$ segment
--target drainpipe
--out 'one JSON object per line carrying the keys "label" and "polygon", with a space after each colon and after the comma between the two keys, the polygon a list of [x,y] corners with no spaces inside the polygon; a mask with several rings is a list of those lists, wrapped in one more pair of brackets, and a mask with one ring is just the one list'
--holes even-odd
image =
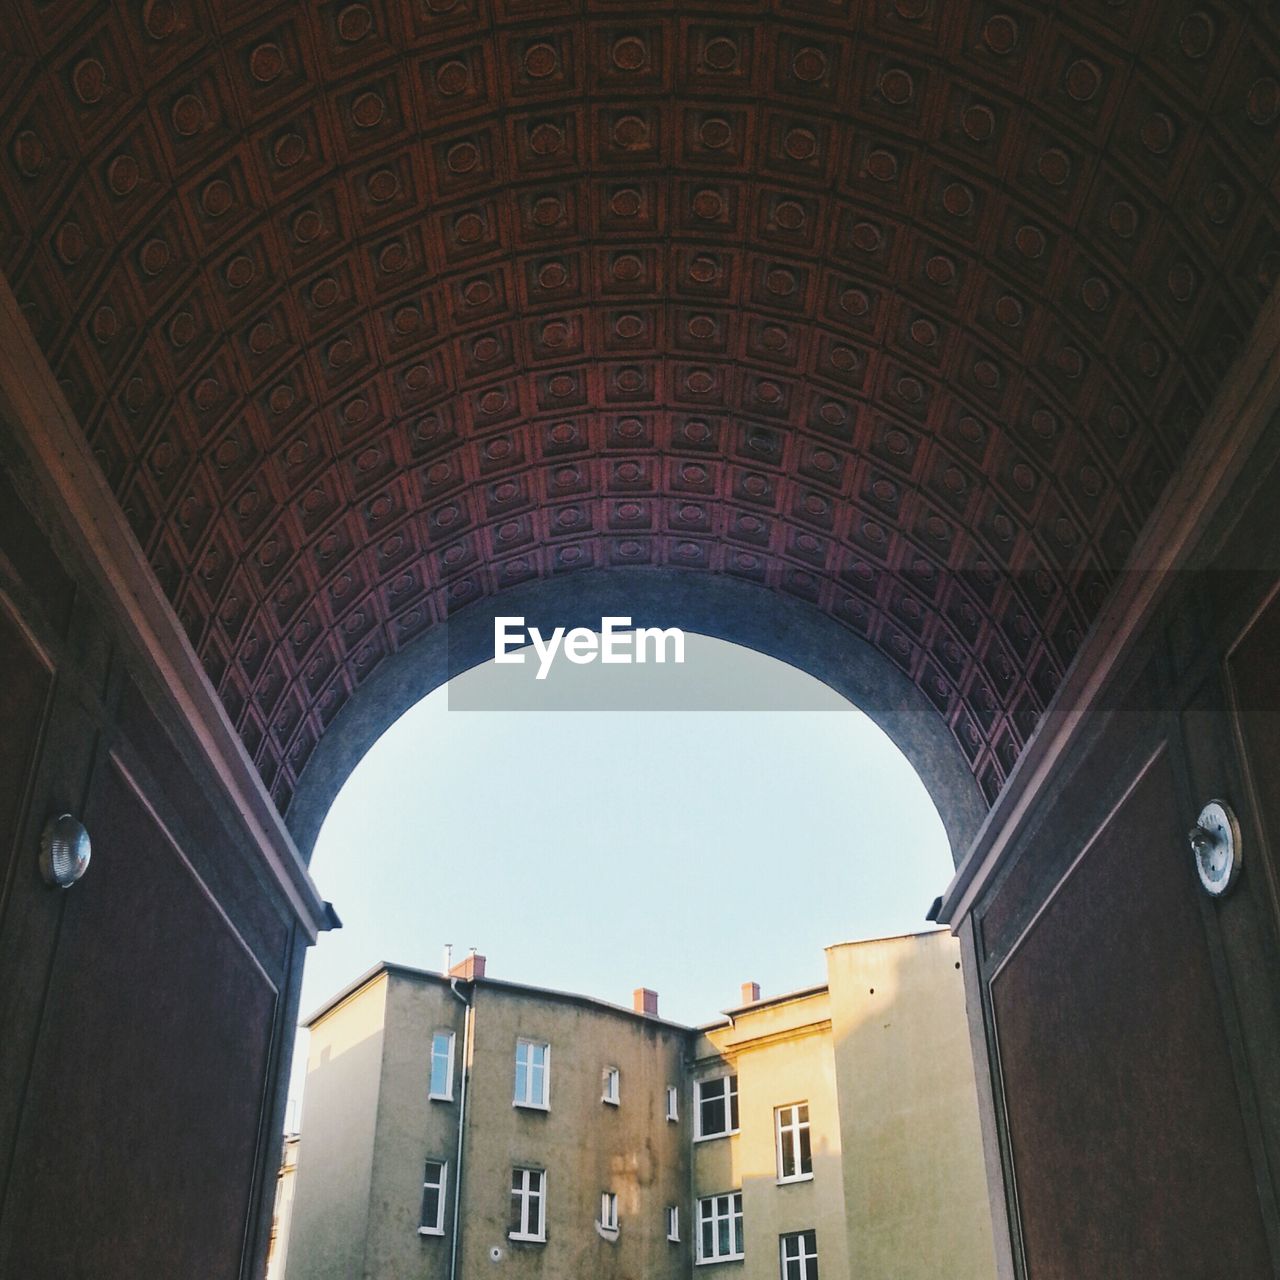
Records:
{"label": "drainpipe", "polygon": [[462,1049],[457,1148],[455,1161],[454,1196],[449,1275],[450,1280],[456,1280],[463,1179],[464,1140],[470,1039],[473,1026],[475,982],[471,982],[471,1000],[458,991],[458,978],[450,977],[451,992],[465,1006],[464,1021],[464,1033]]}

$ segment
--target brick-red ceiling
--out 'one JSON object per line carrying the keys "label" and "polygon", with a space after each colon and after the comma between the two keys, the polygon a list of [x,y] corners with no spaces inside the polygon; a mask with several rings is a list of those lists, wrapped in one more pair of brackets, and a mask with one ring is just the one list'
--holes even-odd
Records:
{"label": "brick-red ceiling", "polygon": [[1279,35],[1275,6],[1166,0],[1071,0],[1060,5],[946,0],[795,0],[714,4],[459,0],[269,3],[258,0],[25,0],[9,7],[0,39],[0,260],[166,590],[281,808],[326,724],[378,663],[459,608],[510,583],[596,566],[666,565],[745,577],[813,603],[903,667],[952,726],[989,799],[997,792],[1278,271]]}

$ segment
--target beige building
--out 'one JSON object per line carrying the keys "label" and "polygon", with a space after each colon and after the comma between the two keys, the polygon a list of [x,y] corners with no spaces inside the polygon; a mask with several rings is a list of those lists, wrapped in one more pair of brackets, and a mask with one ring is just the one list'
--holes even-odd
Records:
{"label": "beige building", "polygon": [[298,1137],[297,1132],[286,1133],[283,1149],[281,1166],[278,1175],[271,1230],[268,1248],[265,1280],[283,1280],[287,1258],[293,1200],[296,1183]]}
{"label": "beige building", "polygon": [[[857,1280],[990,1279],[995,1265],[958,943],[946,930],[831,946],[826,950],[827,984],[765,1000],[751,983],[725,1020],[697,1030],[691,1042],[691,1091],[695,1103],[691,1200],[698,1218],[697,1261],[742,1259],[741,1274],[749,1280],[816,1280]],[[741,1195],[741,1230],[724,1233],[723,1194]],[[719,1097],[731,1092],[734,1110],[726,1133]]]}
{"label": "beige building", "polygon": [[913,1280],[945,1274],[958,1280],[989,1280],[996,1272],[957,942],[940,932],[829,947],[826,984],[769,999],[747,983],[740,1004],[706,1027],[687,1028],[659,1018],[655,993],[637,990],[633,1008],[488,978],[478,956],[442,975],[384,963],[332,999],[309,1020],[311,1039],[287,1271],[289,1280],[472,1280],[481,1276],[559,1280],[687,1280],[695,1274],[776,1280]]}

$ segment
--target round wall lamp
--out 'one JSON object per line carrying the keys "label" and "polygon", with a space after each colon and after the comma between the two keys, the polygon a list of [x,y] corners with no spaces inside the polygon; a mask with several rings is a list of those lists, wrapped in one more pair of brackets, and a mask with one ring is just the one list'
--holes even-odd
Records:
{"label": "round wall lamp", "polygon": [[1212,896],[1221,897],[1231,889],[1237,880],[1242,864],[1242,843],[1240,827],[1236,816],[1226,802],[1211,800],[1204,806],[1188,836],[1202,888]]}
{"label": "round wall lamp", "polygon": [[40,840],[39,864],[42,877],[48,885],[66,889],[81,879],[88,867],[91,856],[91,841],[85,828],[72,814],[64,813],[50,818],[43,829]]}

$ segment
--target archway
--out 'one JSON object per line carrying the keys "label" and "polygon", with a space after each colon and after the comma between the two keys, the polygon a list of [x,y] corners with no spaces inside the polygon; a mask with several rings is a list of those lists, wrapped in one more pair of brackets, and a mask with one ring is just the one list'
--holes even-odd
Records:
{"label": "archway", "polygon": [[[941,781],[954,846],[980,828],[942,914],[970,936],[985,1042],[1005,1052],[996,1075],[999,1177],[1020,1192],[1010,1218],[1015,1269],[1078,1274],[1099,1256],[1121,1273],[1145,1250],[1195,1274],[1228,1256],[1211,1223],[1152,1207],[1137,1235],[1107,1208],[1133,1204],[1141,1177],[1103,1143],[1097,1168],[1076,1166],[1079,1114],[1137,1124],[1097,1065],[1119,1054],[1138,1078],[1147,1041],[1189,1065],[1159,1077],[1143,1114],[1214,1157],[1251,1217],[1241,1274],[1280,1249],[1273,970],[1277,917],[1266,716],[1272,697],[1259,651],[1276,564],[1265,514],[1275,476],[1280,28],[1259,6],[1083,2],[1051,13],[1020,3],[719,3],[625,15],[613,4],[379,0],[318,4],[29,2],[7,29],[0,167],[5,603],[15,707],[5,783],[13,852],[35,847],[47,810],[84,810],[140,850],[123,904],[86,893],[46,897],[24,852],[6,863],[0,949],[13,962],[15,1074],[0,1121],[9,1166],[75,1172],[79,1143],[59,1090],[110,1117],[151,1060],[126,1036],[102,1081],[64,1078],[78,978],[138,959],[221,1018],[255,1072],[226,1113],[257,1187],[246,1206],[225,1196],[217,1269],[249,1271],[262,1248],[263,1116],[278,1112],[279,1045],[305,944],[329,919],[281,818],[306,842],[349,757],[396,705],[396,682],[514,590],[570,605],[576,576],[652,574],[655,607],[705,594],[728,637],[752,640],[730,582],[769,591],[786,651],[890,687],[903,741]],[[1256,856],[1227,899],[1200,904],[1181,838],[1211,791],[1234,799]],[[1130,937],[1150,939],[1144,989],[1112,1007],[1112,1032],[1161,1011],[1146,1040],[1109,1041],[1089,1018]],[[182,919],[256,995],[251,1033],[199,985],[206,969],[176,943]],[[1096,1051],[1064,1082],[1040,1059],[1030,1008],[1056,1009]],[[32,1269],[9,1225],[58,1197],[7,1182],[0,1259]],[[145,899],[144,863],[165,870],[176,907],[131,937],[127,904]],[[1142,801],[1141,861],[1096,856],[1116,814]],[[1198,1002],[1144,1000],[1188,954]],[[87,1217],[47,1247],[91,1250],[104,1229]],[[135,1224],[146,1270],[146,1216],[130,1201],[115,1217]],[[1101,938],[1089,900],[1125,907]],[[1097,1188],[1097,1204],[1055,1198],[1070,1181]],[[171,1081],[200,1075],[176,1045]],[[1071,922],[1040,952],[1058,902]],[[150,991],[136,974],[97,993]],[[980,794],[951,771],[958,751]],[[1158,1163],[1145,1130],[1130,1145]]]}
{"label": "archway", "polygon": [[[682,1186],[703,1146],[671,1159],[660,1088],[629,1054],[632,990],[643,985],[666,1034],[686,1035],[692,1059],[697,1028],[758,997],[738,993],[744,976],[763,983],[764,1005],[745,1016],[775,1045],[779,1018],[797,1020],[805,1057],[783,1036],[790,1075],[767,1082],[744,1060],[742,1181],[757,1267],[770,1214],[809,1212],[763,1179],[759,1137],[780,1097],[812,1096],[823,1203],[850,1196],[850,1229],[868,1250],[857,1174],[874,1148],[881,1182],[894,1178],[904,1189],[878,1233],[878,1255],[896,1257],[899,1274],[929,1274],[933,1258],[947,1252],[957,1275],[991,1280],[990,1223],[958,945],[923,923],[924,906],[951,874],[948,841],[923,785],[883,732],[827,686],[764,655],[687,632],[683,666],[555,666],[544,684],[528,669],[485,665],[463,672],[398,718],[357,765],[325,819],[310,868],[342,909],[343,929],[321,937],[307,958],[290,1127],[300,1133],[288,1257],[310,1275],[323,1254],[345,1259],[362,1248],[383,1260],[442,1255],[389,1225],[416,1215],[416,1179],[399,1152],[447,1153],[449,1192],[460,1199],[465,1248],[507,1247],[485,1222],[495,1200],[491,1150],[512,1112],[500,1046],[506,1029],[493,1001],[520,1001],[527,1034],[543,1027],[557,1063],[553,1134],[576,1134],[572,1160],[538,1129],[515,1139],[510,1159],[546,1159],[558,1217],[545,1265],[564,1266],[585,1171],[611,1157],[619,1171],[656,1150],[659,1167],[620,1199],[629,1248],[642,1250],[660,1221],[653,1196],[674,1197],[690,1237],[709,1169]],[[485,1163],[475,1178],[454,1176],[475,1158],[455,1153],[456,1109],[424,1102],[414,1061],[423,1037],[457,1006],[420,1008],[411,993],[464,959],[470,943],[486,958],[472,1034],[489,1046],[468,1079],[467,1140]],[[600,1052],[622,1065],[624,1107],[649,1115],[649,1127],[626,1138],[590,1107],[576,1111],[582,1065]],[[855,1029],[869,1016],[867,985],[827,975],[834,956],[883,952],[887,959],[870,979],[876,1011],[858,1041]],[[928,944],[944,949],[937,964],[906,978],[886,957]],[[361,1203],[367,1176],[382,1208],[365,1222],[348,1221],[333,1195],[340,1176],[343,1202]],[[825,1215],[823,1267],[844,1276],[844,1244]],[[619,1020],[617,1049],[603,1049],[587,1028],[601,1009]],[[688,1138],[698,1109],[683,1071],[675,1085]],[[646,1275],[667,1276],[674,1250],[661,1233]],[[550,1019],[545,1000],[582,1012],[579,1031]],[[894,1071],[880,1057],[895,1036],[906,1049]],[[377,1123],[361,1103],[376,1077],[380,1099]],[[816,1083],[838,1075],[838,1108]],[[860,1115],[843,1138],[836,1116]],[[885,1082],[873,1106],[871,1076]],[[443,941],[459,944],[441,965]]]}
{"label": "archway", "polygon": [[497,5],[398,2],[291,11],[230,4],[208,19],[168,3],[110,16],[81,37],[74,3],[24,8],[14,38],[25,73],[8,78],[3,170],[7,276],[115,495],[281,811],[334,714],[385,658],[473,602],[519,583],[583,570],[661,565],[751,580],[810,604],[884,652],[920,686],[959,740],[989,805],[1010,773],[1275,279],[1271,26],[1242,4],[1182,15],[1167,33],[1149,6],[1078,5],[1070,15],[935,4],[784,4],[769,13],[708,7],[630,19],[605,2],[596,12]]}
{"label": "archway", "polygon": [[[409,708],[380,735],[341,787],[324,821],[311,870],[343,906],[343,930],[323,936],[309,960],[302,1007],[312,1010],[350,979],[384,959],[423,968],[437,967],[445,940],[482,944],[493,974],[562,990],[588,981],[591,994],[625,1003],[638,981],[667,993],[666,1014],[694,1025],[735,996],[743,974],[756,965],[774,993],[818,981],[821,948],[834,942],[921,931],[927,906],[950,878],[952,861],[944,826],[918,773],[878,726],[830,687],[759,653],[687,631],[683,667],[557,667],[545,684],[487,663],[468,669]],[[688,971],[678,938],[698,939],[702,974]]]}
{"label": "archway", "polygon": [[309,850],[330,803],[351,770],[390,723],[438,684],[493,657],[494,617],[506,614],[525,616],[531,625],[597,627],[603,616],[630,616],[637,626],[675,626],[755,649],[796,667],[831,687],[879,725],[912,764],[941,815],[957,864],[971,843],[985,811],[969,766],[956,741],[917,686],[873,647],[849,642],[843,629],[808,605],[729,577],[704,581],[679,569],[655,569],[581,573],[511,589],[462,611],[447,626],[431,632],[387,661],[341,711],[300,779],[288,820],[300,848]]}

